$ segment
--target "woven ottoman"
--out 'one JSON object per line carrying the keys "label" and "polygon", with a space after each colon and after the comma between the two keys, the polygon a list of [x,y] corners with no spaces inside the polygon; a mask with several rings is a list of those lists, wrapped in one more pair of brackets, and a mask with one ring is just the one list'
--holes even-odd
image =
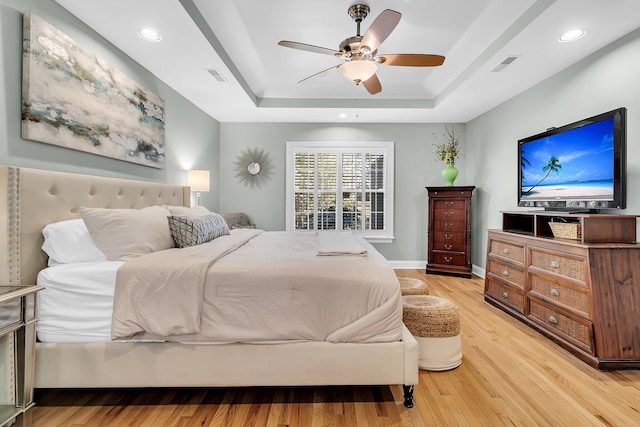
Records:
{"label": "woven ottoman", "polygon": [[457,367],[461,364],[462,358],[459,315],[457,306],[445,298],[428,295],[409,295],[403,297],[403,321],[418,343],[419,353],[419,368],[424,370],[437,371],[449,370]]}
{"label": "woven ottoman", "polygon": [[410,295],[428,295],[429,291],[427,285],[423,280],[415,278],[405,277],[399,277],[398,279],[400,284],[401,292],[403,296]]}

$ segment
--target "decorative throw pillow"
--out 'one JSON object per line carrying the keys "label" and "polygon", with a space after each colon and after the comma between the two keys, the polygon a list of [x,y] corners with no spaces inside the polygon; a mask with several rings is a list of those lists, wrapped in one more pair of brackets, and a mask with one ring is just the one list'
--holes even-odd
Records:
{"label": "decorative throw pillow", "polygon": [[169,216],[168,219],[170,231],[176,246],[180,248],[197,245],[208,242],[221,236],[229,234],[229,229],[223,217],[215,213],[193,218],[182,216]]}
{"label": "decorative throw pillow", "polygon": [[88,230],[98,246],[105,254],[109,260],[114,261],[120,260],[124,261],[142,255],[174,247],[174,242],[167,226],[167,218],[170,214],[169,210],[160,206],[153,206],[140,209],[110,209],[81,207],[80,212]]}

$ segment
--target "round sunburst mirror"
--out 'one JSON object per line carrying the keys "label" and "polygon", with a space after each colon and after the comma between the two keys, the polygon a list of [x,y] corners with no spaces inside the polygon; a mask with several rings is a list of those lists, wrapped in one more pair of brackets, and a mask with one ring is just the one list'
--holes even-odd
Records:
{"label": "round sunburst mirror", "polygon": [[262,149],[255,148],[253,149],[249,148],[241,152],[237,157],[235,163],[235,175],[245,186],[253,188],[261,186],[266,180],[270,178],[272,171],[272,161],[269,155]]}

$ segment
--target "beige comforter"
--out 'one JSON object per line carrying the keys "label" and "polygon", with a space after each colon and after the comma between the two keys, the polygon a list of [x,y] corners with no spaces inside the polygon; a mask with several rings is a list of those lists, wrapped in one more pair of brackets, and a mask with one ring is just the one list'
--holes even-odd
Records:
{"label": "beige comforter", "polygon": [[318,242],[314,232],[263,232],[259,230],[233,230],[231,234],[199,246],[157,252],[128,261],[118,270],[112,327],[112,339],[163,339],[182,342],[223,343],[234,342],[278,342],[296,340],[312,340],[336,342],[382,342],[400,339],[402,320],[401,294],[395,273],[384,258],[362,238],[358,240],[367,251],[368,256],[318,256]]}

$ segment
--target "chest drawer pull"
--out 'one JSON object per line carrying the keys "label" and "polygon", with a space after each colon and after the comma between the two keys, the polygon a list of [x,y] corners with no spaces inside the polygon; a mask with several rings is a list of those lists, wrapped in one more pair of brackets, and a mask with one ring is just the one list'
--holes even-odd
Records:
{"label": "chest drawer pull", "polygon": [[559,268],[559,263],[556,261],[551,261],[550,266],[553,268]]}
{"label": "chest drawer pull", "polygon": [[553,316],[549,316],[548,319],[549,322],[553,324],[558,324],[558,320]]}
{"label": "chest drawer pull", "polygon": [[446,211],[445,214],[445,216],[450,217],[454,215],[454,213],[450,211]]}
{"label": "chest drawer pull", "polygon": [[445,201],[445,205],[449,207],[453,206],[454,203],[451,201]]}
{"label": "chest drawer pull", "polygon": [[453,236],[452,234],[446,234],[444,235],[445,239],[450,240],[454,237]]}
{"label": "chest drawer pull", "polygon": [[503,292],[502,293],[502,297],[505,298],[509,298],[509,293],[505,291]]}
{"label": "chest drawer pull", "polygon": [[505,269],[502,274],[504,275],[502,276],[508,277],[509,275],[509,271]]}
{"label": "chest drawer pull", "polygon": [[445,228],[449,228],[453,227],[453,223],[444,223]]}
{"label": "chest drawer pull", "polygon": [[450,263],[452,261],[452,257],[449,257],[445,256],[444,258],[445,262]]}
{"label": "chest drawer pull", "polygon": [[502,254],[508,254],[510,253],[509,248],[505,247],[502,252],[504,253]]}
{"label": "chest drawer pull", "polygon": [[550,288],[550,293],[553,297],[554,296],[558,297],[560,294],[558,290],[559,289],[552,288],[551,290]]}
{"label": "chest drawer pull", "polygon": [[444,245],[445,249],[450,250],[453,248],[453,245],[449,244],[446,244]]}

